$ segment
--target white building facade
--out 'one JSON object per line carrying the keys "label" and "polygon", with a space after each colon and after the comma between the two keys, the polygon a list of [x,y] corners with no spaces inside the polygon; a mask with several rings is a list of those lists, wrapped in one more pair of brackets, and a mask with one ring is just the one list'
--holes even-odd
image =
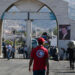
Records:
{"label": "white building facade", "polygon": [[[67,44],[69,41],[70,40],[75,40],[75,34],[74,36],[75,30],[75,24],[74,26],[75,22],[75,21],[74,21],[70,19],[69,20],[68,13],[68,3],[62,0],[0,0],[0,56],[2,53],[2,48],[1,50],[2,40],[2,25],[3,17],[3,13],[7,12],[11,7],[16,6],[20,11],[21,12],[37,12],[45,5],[46,6],[51,10],[53,10],[51,11],[55,14],[56,18],[56,21],[58,26],[58,30],[59,31],[59,26],[60,25],[70,25],[71,26],[71,30],[70,39],[68,40],[61,40],[58,38],[58,45],[59,51],[61,51],[61,47],[65,48],[66,50],[67,48]],[[27,18],[26,16],[28,15],[29,16],[29,14],[27,13],[22,13],[25,15],[27,15],[25,16],[22,16],[22,14],[20,16],[16,15],[18,16],[17,19],[19,18],[23,19],[28,18],[27,20],[27,31],[28,29],[27,34],[27,43],[28,47],[31,47],[31,36],[32,28],[31,30],[32,25],[31,21],[32,21],[32,18],[34,18],[34,16],[33,17],[29,17],[31,18],[30,20],[28,16]],[[17,18],[12,16],[11,15],[11,19]],[[59,37],[59,33],[60,32],[58,32],[58,35]],[[31,14],[33,15],[35,14]],[[39,16],[38,18],[40,18]],[[36,14],[35,15],[36,17]]]}

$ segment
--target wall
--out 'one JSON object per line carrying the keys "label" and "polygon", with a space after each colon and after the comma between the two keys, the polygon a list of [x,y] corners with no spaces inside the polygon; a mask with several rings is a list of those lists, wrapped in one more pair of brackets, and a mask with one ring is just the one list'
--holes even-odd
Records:
{"label": "wall", "polygon": [[[71,24],[71,39],[75,39],[74,31],[75,32],[74,26],[75,22],[69,19],[68,16],[68,3],[64,1],[60,0],[37,0],[45,4],[50,8],[51,8],[55,15],[56,15],[57,20],[58,24],[57,22],[58,26],[61,24]],[[22,1],[20,0],[0,0],[0,19],[2,15],[5,10],[12,4],[17,1]],[[69,41],[64,40],[66,41],[62,40],[58,40],[58,45],[59,49],[62,47],[67,48],[67,46],[66,46],[68,42]],[[23,10],[23,9],[22,8],[22,10]]]}

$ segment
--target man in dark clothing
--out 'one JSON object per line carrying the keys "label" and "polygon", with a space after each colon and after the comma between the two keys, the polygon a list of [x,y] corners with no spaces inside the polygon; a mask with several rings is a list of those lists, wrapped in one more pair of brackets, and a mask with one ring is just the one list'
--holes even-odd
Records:
{"label": "man in dark clothing", "polygon": [[6,58],[6,46],[3,46],[3,58]]}
{"label": "man in dark clothing", "polygon": [[48,55],[48,51],[43,45],[45,41],[41,36],[38,40],[39,46],[38,46],[32,50],[31,55],[31,56],[29,64],[29,72],[31,70],[31,66],[33,62],[34,59],[33,70],[33,75],[45,75],[45,70],[47,69],[46,75],[49,75],[49,66]]}
{"label": "man in dark clothing", "polygon": [[69,55],[70,67],[72,69],[74,69],[74,65],[75,57],[75,49],[73,48],[68,47],[67,50],[67,52]]}
{"label": "man in dark clothing", "polygon": [[2,52],[3,54],[3,58],[6,58],[6,44],[3,40],[2,44],[3,48]]}

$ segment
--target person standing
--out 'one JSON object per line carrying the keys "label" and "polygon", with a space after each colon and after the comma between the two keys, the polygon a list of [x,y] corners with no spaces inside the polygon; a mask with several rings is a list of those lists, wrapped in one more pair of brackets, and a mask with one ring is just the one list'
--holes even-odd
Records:
{"label": "person standing", "polygon": [[46,33],[48,32],[44,32],[42,35],[42,38],[46,39],[45,40],[45,42],[44,47],[48,49],[50,48],[50,42],[49,38],[50,38],[48,34]]}
{"label": "person standing", "polygon": [[58,47],[55,47],[54,50],[54,60],[57,61],[59,60],[58,56],[59,50],[58,52]]}
{"label": "person standing", "polygon": [[69,42],[67,50],[67,52],[69,55],[70,67],[70,69],[74,69],[75,56],[75,53],[74,42],[70,41],[72,42]]}
{"label": "person standing", "polygon": [[12,47],[9,43],[7,46],[7,59],[9,60],[11,56]]}
{"label": "person standing", "polygon": [[6,46],[3,46],[3,52],[2,50],[3,54],[3,58],[6,58]]}
{"label": "person standing", "polygon": [[[49,75],[49,66],[48,55],[48,51],[43,45],[45,41],[44,38],[41,37],[39,38],[38,39],[39,46],[38,46],[32,50],[30,59],[29,64],[29,71],[31,71],[31,67],[32,63],[33,63],[33,75],[45,75],[45,71],[46,71],[46,75]],[[34,61],[34,64],[33,62]]]}
{"label": "person standing", "polygon": [[2,44],[2,48],[3,58],[6,58],[6,44],[3,40]]}
{"label": "person standing", "polygon": [[15,48],[16,47],[12,46],[11,54],[12,58],[15,58]]}
{"label": "person standing", "polygon": [[72,48],[68,47],[67,50],[68,55],[69,53],[69,57],[70,65],[70,69],[74,69],[74,65],[75,57],[74,58],[75,50]]}
{"label": "person standing", "polygon": [[66,53],[67,55],[65,48],[61,48],[62,52],[61,59],[64,60],[65,58],[65,54],[66,56],[67,57]]}
{"label": "person standing", "polygon": [[23,51],[24,49],[23,53],[23,57],[27,59],[28,58],[28,54],[27,49],[28,51],[27,46],[28,45],[25,45]]}

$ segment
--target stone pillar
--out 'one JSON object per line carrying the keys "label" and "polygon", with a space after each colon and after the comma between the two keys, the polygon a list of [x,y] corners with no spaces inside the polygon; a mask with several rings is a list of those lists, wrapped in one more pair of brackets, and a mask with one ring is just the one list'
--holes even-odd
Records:
{"label": "stone pillar", "polygon": [[28,49],[28,54],[30,54],[32,47],[32,24],[31,20],[27,20],[26,29],[27,33],[26,38],[27,36],[26,42]]}
{"label": "stone pillar", "polygon": [[0,18],[0,57],[2,53],[2,20]]}

